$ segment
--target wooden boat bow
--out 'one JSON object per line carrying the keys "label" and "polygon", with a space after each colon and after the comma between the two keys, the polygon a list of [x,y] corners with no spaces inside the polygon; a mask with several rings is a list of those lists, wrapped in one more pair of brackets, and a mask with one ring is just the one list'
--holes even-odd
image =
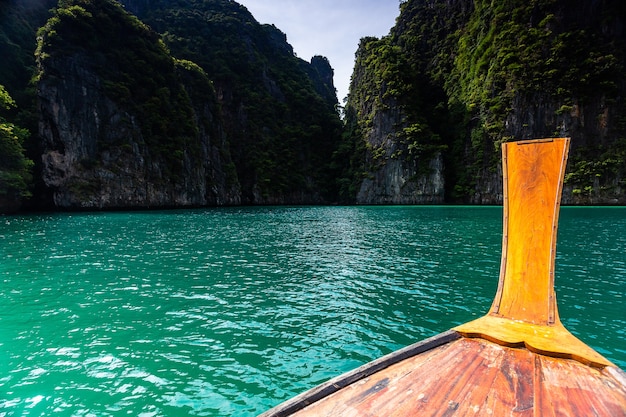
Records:
{"label": "wooden boat bow", "polygon": [[558,217],[564,173],[569,146],[569,138],[561,138],[535,141],[524,141],[503,143],[504,208],[502,258],[498,289],[489,313],[480,319],[459,326],[453,329],[467,337],[479,337],[510,347],[524,346],[528,349],[544,355],[574,359],[589,365],[600,367],[611,365],[609,361],[567,331],[559,319],[554,288],[554,273]]}
{"label": "wooden boat bow", "polygon": [[558,217],[564,174],[569,146],[568,138],[503,143],[504,200],[503,243],[499,282],[491,308],[485,316],[390,354],[337,377],[291,399],[260,415],[264,417],[298,416],[451,416],[455,415],[532,416],[626,416],[626,374],[565,329],[559,318],[554,287],[554,272]]}

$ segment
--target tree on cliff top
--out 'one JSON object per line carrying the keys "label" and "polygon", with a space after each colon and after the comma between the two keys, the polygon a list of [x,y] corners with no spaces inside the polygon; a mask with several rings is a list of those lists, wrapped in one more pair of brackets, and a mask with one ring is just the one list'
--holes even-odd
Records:
{"label": "tree on cliff top", "polygon": [[[31,170],[33,162],[25,157],[22,145],[25,140],[29,135],[28,131],[9,122],[0,114],[0,198],[12,200],[30,196],[29,186],[32,180]],[[16,105],[6,90],[4,86],[0,85],[0,110],[8,110]]]}
{"label": "tree on cliff top", "polygon": [[215,84],[233,159],[241,185],[243,202],[247,204],[267,203],[273,201],[287,201],[293,196],[308,195],[307,201],[323,201],[315,195],[322,195],[326,201],[335,201],[333,171],[329,164],[341,134],[342,123],[335,109],[337,100],[332,81],[333,70],[325,57],[314,57],[311,63],[296,57],[286,35],[275,26],[259,24],[245,7],[234,1],[222,0],[153,0],[149,2],[122,0],[128,10],[135,11],[140,19],[162,36],[164,42],[175,57],[197,63]]}
{"label": "tree on cliff top", "polygon": [[[142,134],[142,138],[154,157],[163,162],[165,171],[170,178],[176,180],[181,179],[185,156],[197,161],[201,158],[199,146],[196,140],[198,132],[193,123],[194,116],[188,95],[180,81],[176,61],[171,55],[159,35],[134,16],[126,12],[118,2],[110,0],[61,0],[50,19],[38,32],[38,44],[36,54],[39,71],[37,77],[54,74],[54,59],[62,56],[85,55],[92,68],[99,76],[107,97],[136,118]],[[117,142],[115,146],[125,145]]]}

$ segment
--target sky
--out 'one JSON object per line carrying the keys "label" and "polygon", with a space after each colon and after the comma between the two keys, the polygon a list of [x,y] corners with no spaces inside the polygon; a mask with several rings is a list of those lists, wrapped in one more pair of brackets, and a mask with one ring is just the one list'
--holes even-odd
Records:
{"label": "sky", "polygon": [[388,34],[399,14],[400,0],[236,0],[248,9],[259,23],[273,24],[287,35],[287,41],[293,48],[296,55],[309,62],[313,55],[325,56],[334,70],[334,82],[339,103],[343,105],[343,100],[347,95],[355,59],[355,55],[360,39],[366,36],[374,36],[379,38]]}

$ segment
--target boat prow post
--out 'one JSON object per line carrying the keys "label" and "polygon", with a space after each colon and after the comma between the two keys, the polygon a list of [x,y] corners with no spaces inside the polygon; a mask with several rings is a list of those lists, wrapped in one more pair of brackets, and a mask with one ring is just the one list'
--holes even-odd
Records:
{"label": "boat prow post", "polygon": [[263,413],[260,417],[300,417],[454,415],[534,416],[545,415],[626,416],[626,373],[567,331],[559,319],[554,286],[554,272],[558,217],[569,144],[568,138],[503,143],[504,211],[502,259],[497,291],[490,309],[486,315],[433,337],[399,350],[326,382]]}
{"label": "boat prow post", "polygon": [[508,142],[502,144],[503,198],[503,237],[501,267],[497,291],[488,315],[452,329],[467,337],[479,337],[509,347],[523,346],[530,350],[544,355],[572,359],[599,368],[613,364],[605,358],[574,336],[564,327],[559,318],[554,287],[556,247],[558,220],[564,175],[570,143],[570,138],[557,138],[526,141]]}

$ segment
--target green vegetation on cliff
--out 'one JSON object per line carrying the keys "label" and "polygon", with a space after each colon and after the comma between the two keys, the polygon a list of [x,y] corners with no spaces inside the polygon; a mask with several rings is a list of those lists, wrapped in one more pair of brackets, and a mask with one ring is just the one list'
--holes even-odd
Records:
{"label": "green vegetation on cliff", "polygon": [[[136,117],[146,144],[156,158],[164,160],[168,175],[174,179],[180,176],[185,152],[193,158],[200,158],[197,139],[198,133],[193,123],[194,115],[190,100],[179,79],[176,60],[172,57],[158,35],[135,17],[128,13],[116,2],[108,0],[60,0],[54,14],[38,32],[38,45],[36,54],[41,72],[47,71],[49,60],[54,60],[60,56],[85,56],[91,70],[99,76],[106,95],[130,114]],[[58,77],[63,75],[46,73],[47,77]],[[119,146],[124,144],[106,144],[101,146]]]}
{"label": "green vegetation on cliff", "polygon": [[15,106],[10,109],[11,120],[33,133],[27,140],[25,146],[30,153],[31,158],[36,159],[35,150],[38,146],[36,142],[36,135],[38,120],[38,115],[35,109],[35,98],[34,87],[30,80],[35,72],[36,64],[34,54],[36,43],[36,34],[39,27],[44,24],[49,16],[48,10],[56,5],[57,0],[2,0],[0,4],[0,55],[3,61],[0,67],[0,82],[6,89],[15,102]]}
{"label": "green vegetation on cliff", "polygon": [[2,115],[2,111],[6,111],[15,106],[15,103],[6,90],[4,86],[0,85],[0,211],[2,210],[3,202],[7,204],[20,198],[29,196],[32,178],[32,168],[33,162],[25,157],[23,144],[29,135],[28,131],[13,124],[8,121]]}
{"label": "green vegetation on cliff", "polygon": [[418,158],[429,158],[428,151],[443,151],[446,167],[447,200],[472,202],[497,170],[500,143],[507,140],[557,136],[572,136],[573,151],[567,180],[576,193],[592,190],[619,194],[619,180],[623,189],[626,172],[625,147],[626,127],[620,118],[626,112],[624,71],[626,44],[626,35],[623,29],[626,17],[624,1],[614,0],[577,2],[575,6],[563,0],[517,0],[502,2],[479,0],[436,1],[428,2],[411,0],[401,3],[401,14],[389,35],[380,39],[364,38],[359,49],[348,105],[359,126],[366,132],[374,118],[391,109],[400,109],[404,120],[393,132],[399,137],[402,152],[421,150],[413,155]]}
{"label": "green vegetation on cliff", "polygon": [[35,60],[33,54],[35,47],[37,29],[44,24],[48,17],[48,10],[56,4],[56,0],[39,0],[35,1],[15,0],[2,0],[0,4],[0,55],[3,59],[3,63],[0,67],[0,84],[3,84],[17,104],[20,109],[30,102],[33,97],[32,90],[28,86],[31,77],[35,69]]}
{"label": "green vegetation on cliff", "polygon": [[273,25],[260,25],[244,6],[228,0],[156,0],[151,2],[126,2],[128,7],[155,30],[163,35],[164,41],[175,56],[197,63],[214,83],[218,94],[233,157],[242,186],[243,202],[254,203],[274,201],[288,201],[294,195],[321,195],[327,202],[334,199],[335,189],[332,169],[329,162],[341,134],[341,122],[335,108],[337,101],[332,81],[332,68],[324,57],[314,57],[311,64],[296,57],[284,34]]}
{"label": "green vegetation on cliff", "polygon": [[[499,3],[485,0],[400,1],[400,16],[388,35],[380,39],[367,37],[360,42],[343,124],[338,115],[331,63],[320,55],[307,62],[295,56],[285,34],[273,25],[260,25],[245,7],[232,0],[8,0],[0,2],[0,51],[6,62],[0,68],[0,81],[18,105],[4,110],[2,124],[11,127],[11,150],[1,155],[3,164],[27,168],[10,182],[26,194],[30,163],[22,151],[39,164],[44,139],[25,131],[35,132],[42,117],[35,105],[35,83],[29,83],[32,75],[43,76],[50,83],[66,81],[58,62],[70,57],[98,79],[97,87],[127,115],[134,138],[154,159],[164,163],[164,178],[183,181],[185,167],[205,163],[208,151],[222,155],[224,166],[216,168],[241,194],[240,202],[252,204],[353,201],[364,181],[374,178],[389,161],[400,162],[410,182],[428,177],[430,169],[443,169],[446,202],[496,202],[500,142],[537,137],[572,136],[572,149],[566,175],[566,190],[572,203],[624,201],[626,169],[626,30],[626,3],[621,0],[582,0],[573,5],[565,0],[513,0]],[[98,137],[100,148],[129,146]],[[209,137],[217,151],[198,141],[198,137]],[[36,75],[35,46],[41,72]]]}

